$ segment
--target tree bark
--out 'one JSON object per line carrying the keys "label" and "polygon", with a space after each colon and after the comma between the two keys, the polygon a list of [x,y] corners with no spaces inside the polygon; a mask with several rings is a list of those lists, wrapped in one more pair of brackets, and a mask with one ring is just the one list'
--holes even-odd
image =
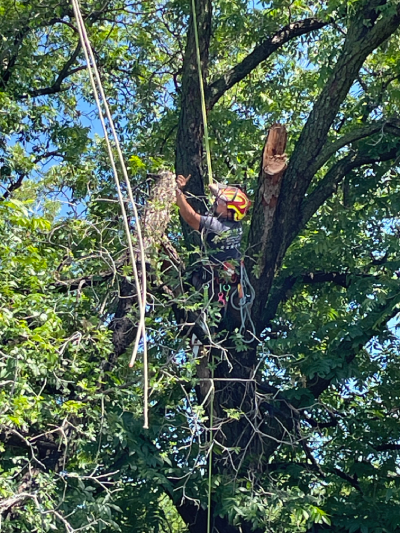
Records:
{"label": "tree bark", "polygon": [[[256,291],[256,299],[252,313],[259,334],[265,326],[265,307],[276,273],[287,249],[301,227],[301,211],[306,193],[314,174],[309,169],[317,161],[320,166],[327,162],[341,143],[355,142],[377,131],[377,125],[366,127],[344,138],[324,151],[329,129],[361,66],[368,54],[387,38],[399,24],[398,14],[380,18],[375,8],[381,3],[375,1],[362,14],[358,13],[350,26],[341,55],[307,122],[287,169],[284,153],[287,135],[284,126],[276,125],[272,128],[264,150],[249,238],[247,267]],[[217,364],[214,372],[215,400],[207,409],[214,409],[214,446],[220,450],[239,449],[239,453],[230,455],[230,466],[214,453],[213,470],[222,475],[231,474],[232,463],[240,475],[246,476],[249,469],[264,471],[267,467],[268,459],[281,444],[288,432],[298,437],[300,413],[276,390],[262,382],[257,372],[258,355],[255,346],[250,345],[246,351],[235,346],[231,333],[236,325],[235,321],[221,321],[219,330],[226,328],[229,334],[221,344],[221,350],[212,348],[209,358]],[[198,212],[204,212],[204,186],[202,162],[203,152],[202,146],[203,128],[193,24],[191,17],[183,66],[180,116],[178,125],[176,155],[176,174],[192,175],[187,191],[194,196],[189,201]],[[263,60],[289,39],[323,25],[320,21],[310,21],[308,25],[300,23],[273,37],[261,45],[240,64],[207,88],[207,106],[210,110],[226,90],[242,79]],[[211,32],[212,0],[198,0],[197,13],[203,81],[207,79],[208,58]],[[189,500],[185,500],[176,505],[191,533],[205,533],[207,529],[206,509],[196,506]],[[251,526],[243,522],[240,527],[232,526],[225,517],[212,516],[215,529],[228,533],[251,532]],[[196,234],[183,224],[184,235],[188,246],[197,243]],[[323,376],[314,384],[308,384],[315,394],[329,384]],[[199,404],[204,402],[209,391],[209,386],[200,386],[196,388]],[[206,358],[199,367],[206,380],[209,374]],[[230,410],[239,414],[238,418],[228,416]],[[278,300],[271,315],[275,316]],[[256,259],[256,271],[251,270]]]}
{"label": "tree bark", "polygon": [[[265,270],[266,252],[267,246],[271,238],[271,232],[273,225],[283,178],[286,168],[286,156],[284,155],[287,139],[286,127],[276,124],[271,129],[268,135],[264,149],[262,158],[262,162],[257,190],[257,195],[253,212],[249,238],[250,243],[257,243],[257,248],[258,262],[256,266],[257,270]],[[270,268],[267,275],[272,278],[268,282],[270,287],[276,269]],[[251,264],[247,260],[247,267],[250,268]],[[260,330],[260,326],[256,329]]]}

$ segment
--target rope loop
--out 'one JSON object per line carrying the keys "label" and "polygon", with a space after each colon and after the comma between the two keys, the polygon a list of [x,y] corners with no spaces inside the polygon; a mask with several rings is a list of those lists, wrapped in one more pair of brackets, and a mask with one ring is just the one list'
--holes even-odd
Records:
{"label": "rope loop", "polygon": [[[80,8],[78,0],[71,0],[79,34],[86,61],[89,77],[103,130],[115,182],[125,230],[138,298],[139,312],[139,320],[133,352],[129,366],[132,367],[135,361],[139,347],[140,340],[143,339],[144,388],[144,428],[148,430],[148,374],[147,343],[145,325],[146,299],[147,292],[146,265],[141,227],[138,213],[119,140],[101,80],[91,45]],[[134,251],[128,218],[126,212],[124,199],[122,195],[121,186],[111,144],[109,137],[101,104],[103,104],[105,112],[112,135],[126,185],[130,202],[136,219],[136,223],[141,272],[141,284],[140,286],[138,271],[136,264],[136,255]]]}

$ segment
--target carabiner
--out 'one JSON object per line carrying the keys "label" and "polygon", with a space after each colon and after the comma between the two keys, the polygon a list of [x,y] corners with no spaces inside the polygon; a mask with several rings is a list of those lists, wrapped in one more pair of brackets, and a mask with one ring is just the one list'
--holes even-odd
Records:
{"label": "carabiner", "polygon": [[218,295],[218,304],[222,307],[224,307],[226,305],[225,294],[223,292],[219,292]]}

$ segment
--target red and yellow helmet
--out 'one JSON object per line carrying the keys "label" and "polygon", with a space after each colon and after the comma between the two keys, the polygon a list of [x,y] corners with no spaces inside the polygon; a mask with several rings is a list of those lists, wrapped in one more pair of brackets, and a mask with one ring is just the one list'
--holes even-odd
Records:
{"label": "red and yellow helmet", "polygon": [[234,221],[240,221],[243,219],[251,205],[251,202],[245,193],[238,187],[229,186],[224,188],[219,189],[217,197],[226,202],[227,208],[233,210],[233,217]]}

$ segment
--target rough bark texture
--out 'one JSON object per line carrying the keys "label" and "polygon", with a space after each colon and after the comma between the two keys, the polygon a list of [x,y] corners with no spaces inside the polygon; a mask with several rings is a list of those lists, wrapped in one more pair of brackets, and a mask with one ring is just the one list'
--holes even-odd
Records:
{"label": "rough bark texture", "polygon": [[[259,262],[261,266],[266,250],[270,238],[283,178],[287,166],[284,151],[286,146],[287,136],[286,127],[277,124],[272,127],[268,135],[262,157],[262,162],[258,185],[258,191],[252,218],[252,223],[250,233],[250,242],[260,242],[259,251]],[[274,275],[274,269],[270,269],[269,273],[270,277]]]}
{"label": "rough bark texture", "polygon": [[[157,177],[151,198],[148,202],[141,222],[146,260],[149,268],[155,258],[159,258],[160,249],[163,249],[168,257],[167,263],[180,261],[175,250],[165,235],[175,201],[175,174],[168,172],[162,172]],[[136,334],[136,326],[130,315],[136,316],[136,297],[135,284],[124,278],[120,281],[117,308],[109,328],[113,331],[112,341],[114,346],[114,353],[108,362],[107,366],[113,363],[127,348],[134,341]]]}

